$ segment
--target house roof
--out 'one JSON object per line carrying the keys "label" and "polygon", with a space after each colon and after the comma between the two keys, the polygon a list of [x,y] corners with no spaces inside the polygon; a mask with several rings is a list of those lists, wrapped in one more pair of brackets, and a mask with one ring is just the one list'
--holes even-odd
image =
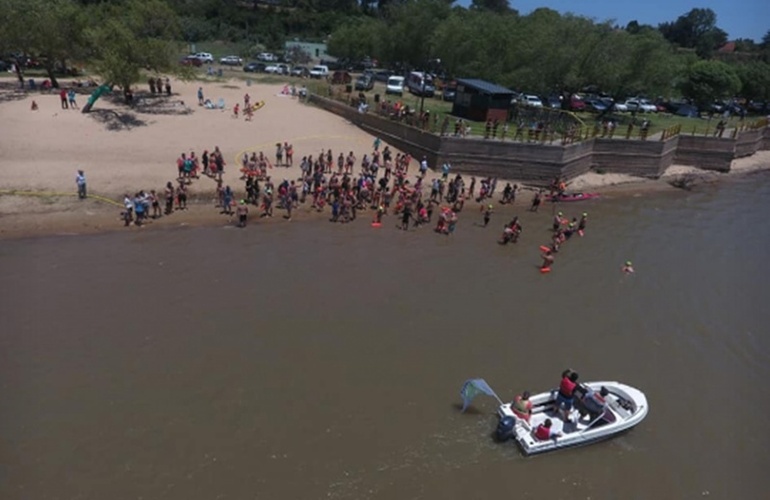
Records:
{"label": "house roof", "polygon": [[514,95],[515,93],[510,89],[479,79],[457,79],[457,83],[480,91],[484,93],[499,95]]}
{"label": "house roof", "polygon": [[736,43],[732,41],[728,41],[727,43],[718,49],[718,52],[723,53],[731,53],[736,51]]}

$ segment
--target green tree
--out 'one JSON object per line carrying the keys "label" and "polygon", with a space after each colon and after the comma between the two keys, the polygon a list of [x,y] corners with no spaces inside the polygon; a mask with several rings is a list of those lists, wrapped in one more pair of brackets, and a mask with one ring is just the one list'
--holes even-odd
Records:
{"label": "green tree", "polygon": [[[84,54],[84,43],[83,32],[86,25],[86,20],[82,8],[72,0],[0,0],[0,24],[3,28],[0,32],[0,45],[15,53],[37,58],[46,70],[52,85],[58,88],[56,69],[67,69],[67,62]],[[23,56],[16,61],[18,79],[23,82]]]}
{"label": "green tree", "polygon": [[741,83],[741,95],[749,100],[762,101],[770,101],[770,64],[763,62],[754,62],[737,66],[737,73]]}
{"label": "green tree", "polygon": [[682,47],[695,49],[697,54],[703,58],[709,57],[715,49],[725,44],[727,40],[727,33],[716,26],[717,17],[714,11],[709,9],[694,8],[686,14],[678,17],[676,21],[659,24],[659,29],[666,39]]}
{"label": "green tree", "polygon": [[704,108],[710,105],[716,100],[732,97],[738,93],[741,87],[741,81],[732,66],[720,61],[709,60],[696,62],[689,67],[681,89],[684,96],[693,100],[699,107]]}
{"label": "green tree", "polygon": [[177,16],[163,0],[129,0],[123,4],[117,5],[104,4],[98,7],[93,14],[97,18],[86,34],[92,47],[95,66],[103,80],[120,87],[125,91],[141,79],[141,70],[180,73],[180,65],[173,63],[178,48],[177,41],[180,35]]}
{"label": "green tree", "polygon": [[511,12],[509,0],[472,0],[470,7],[470,9],[475,10],[485,10],[501,14]]}

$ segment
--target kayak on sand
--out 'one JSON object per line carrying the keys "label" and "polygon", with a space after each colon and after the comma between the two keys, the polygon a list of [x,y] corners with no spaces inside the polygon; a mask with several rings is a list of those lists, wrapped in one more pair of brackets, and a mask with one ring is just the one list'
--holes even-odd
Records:
{"label": "kayak on sand", "polygon": [[546,199],[553,202],[569,202],[580,201],[598,198],[601,195],[598,193],[566,193],[561,195],[546,195]]}

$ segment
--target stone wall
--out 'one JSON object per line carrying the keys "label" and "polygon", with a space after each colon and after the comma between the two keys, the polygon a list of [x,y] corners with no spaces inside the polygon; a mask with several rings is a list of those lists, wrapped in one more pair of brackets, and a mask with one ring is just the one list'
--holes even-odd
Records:
{"label": "stone wall", "polygon": [[753,154],[762,149],[770,149],[770,127],[739,132],[733,137],[720,138],[705,136],[681,135],[665,140],[637,140],[596,138],[573,144],[549,143],[534,143],[439,136],[372,113],[359,113],[356,108],[311,94],[310,101],[320,107],[343,117],[359,127],[419,159],[426,156],[430,165],[435,168],[445,162],[451,163],[455,171],[477,175],[523,180],[536,184],[548,183],[556,175],[569,180],[593,169],[614,173],[622,173],[642,177],[657,178],[673,163],[693,166],[707,170],[729,171],[733,159]]}

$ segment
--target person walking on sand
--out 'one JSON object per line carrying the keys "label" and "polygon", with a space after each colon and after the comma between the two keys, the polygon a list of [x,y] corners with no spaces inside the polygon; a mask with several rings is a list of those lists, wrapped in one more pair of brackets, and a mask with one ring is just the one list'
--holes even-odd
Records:
{"label": "person walking on sand", "polygon": [[236,213],[238,218],[238,227],[242,228],[246,227],[248,215],[248,207],[246,204],[245,200],[241,200],[239,204],[236,209]]}
{"label": "person walking on sand", "polygon": [[483,206],[482,205],[481,210],[483,213],[483,227],[487,227],[490,221],[492,212],[493,210],[493,206],[494,205],[490,204],[489,205]]}
{"label": "person walking on sand", "polygon": [[78,196],[79,199],[84,199],[87,197],[86,178],[83,170],[78,170],[76,177],[76,181]]}
{"label": "person walking on sand", "polygon": [[65,89],[61,89],[60,94],[61,108],[64,109],[68,109],[67,92]]}
{"label": "person walking on sand", "polygon": [[542,190],[538,190],[533,197],[530,209],[531,212],[537,212],[541,203],[541,194]]}
{"label": "person walking on sand", "polygon": [[197,91],[198,104],[199,106],[203,106],[204,104],[204,95],[202,87],[199,87]]}
{"label": "person walking on sand", "polygon": [[170,215],[173,211],[173,207],[175,194],[175,190],[173,185],[171,181],[168,181],[164,192],[165,198],[165,215]]}
{"label": "person walking on sand", "polygon": [[76,94],[74,90],[75,89],[70,88],[67,94],[68,98],[69,106],[72,109],[78,109],[78,106],[76,100]]}

